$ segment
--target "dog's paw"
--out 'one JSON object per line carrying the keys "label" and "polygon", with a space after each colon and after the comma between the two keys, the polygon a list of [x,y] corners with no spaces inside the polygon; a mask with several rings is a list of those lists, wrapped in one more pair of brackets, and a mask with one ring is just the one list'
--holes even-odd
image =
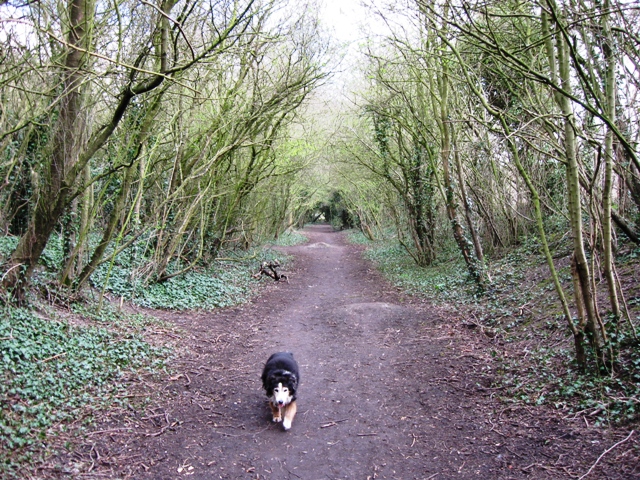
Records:
{"label": "dog's paw", "polygon": [[292,424],[291,425],[291,420],[287,419],[286,418],[283,422],[283,426],[284,430],[289,430],[291,428]]}
{"label": "dog's paw", "polygon": [[275,423],[280,422],[282,421],[282,417],[280,416],[274,416],[272,420]]}

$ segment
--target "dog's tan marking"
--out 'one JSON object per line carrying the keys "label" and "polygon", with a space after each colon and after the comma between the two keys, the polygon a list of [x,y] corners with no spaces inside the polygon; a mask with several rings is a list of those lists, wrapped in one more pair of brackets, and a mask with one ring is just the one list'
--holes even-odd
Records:
{"label": "dog's tan marking", "polygon": [[279,407],[270,401],[269,400],[269,405],[271,409],[273,417],[273,422],[278,422],[282,421],[281,410],[278,408]]}
{"label": "dog's tan marking", "polygon": [[297,406],[295,400],[288,405],[284,407],[284,413],[283,428],[286,430],[290,429],[294,418],[297,411]]}

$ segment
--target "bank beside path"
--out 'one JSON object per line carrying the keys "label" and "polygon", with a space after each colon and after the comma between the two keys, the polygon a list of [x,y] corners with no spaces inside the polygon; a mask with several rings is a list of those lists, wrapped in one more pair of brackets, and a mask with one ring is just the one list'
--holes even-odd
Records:
{"label": "bank beside path", "polygon": [[[288,282],[271,283],[261,295],[244,305],[219,311],[198,313],[156,312],[182,332],[174,342],[180,355],[170,364],[173,374],[144,386],[161,393],[145,412],[106,416],[82,446],[65,460],[87,478],[126,478],[173,479],[184,477],[203,479],[443,479],[577,478],[586,473],[605,450],[621,438],[552,413],[548,408],[513,405],[499,401],[500,390],[492,388],[491,340],[465,327],[455,311],[444,311],[399,294],[361,256],[360,247],[346,244],[344,235],[324,225],[305,228],[309,243],[282,249],[295,258]],[[290,431],[284,432],[280,424],[272,424],[259,376],[266,358],[279,349],[293,352],[302,369],[297,414]],[[626,447],[603,456],[587,478],[640,478],[640,470],[630,470],[619,457]]]}

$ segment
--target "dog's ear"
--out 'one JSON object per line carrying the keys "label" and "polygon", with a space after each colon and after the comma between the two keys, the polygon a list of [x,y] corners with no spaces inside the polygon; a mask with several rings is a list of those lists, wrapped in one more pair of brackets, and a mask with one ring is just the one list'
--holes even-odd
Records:
{"label": "dog's ear", "polygon": [[293,387],[296,388],[297,386],[297,378],[295,374],[291,372],[285,372],[283,376],[290,381]]}
{"label": "dog's ear", "polygon": [[267,392],[268,395],[271,395],[273,392],[273,388],[276,376],[272,373],[268,375],[265,373],[262,377],[263,387]]}

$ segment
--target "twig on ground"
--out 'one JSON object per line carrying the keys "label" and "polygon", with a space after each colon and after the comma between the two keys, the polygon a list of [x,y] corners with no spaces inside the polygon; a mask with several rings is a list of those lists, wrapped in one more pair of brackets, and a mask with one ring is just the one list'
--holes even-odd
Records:
{"label": "twig on ground", "polygon": [[42,360],[40,360],[40,363],[45,363],[60,357],[65,356],[67,352],[62,352],[58,354],[57,354]]}
{"label": "twig on ground", "polygon": [[285,468],[285,469],[289,474],[294,476],[298,478],[303,478],[301,477],[293,472],[292,472],[289,470]]}
{"label": "twig on ground", "polygon": [[495,424],[490,420],[487,421],[490,423],[491,427],[490,431],[492,431],[499,434],[500,435],[506,438],[507,438],[507,435],[499,431],[495,428]]}
{"label": "twig on ground", "polygon": [[593,470],[604,456],[611,451],[631,438],[635,431],[636,430],[632,430],[626,438],[616,443],[607,449],[601,454],[593,465],[589,469],[585,474],[578,478],[578,480],[581,480],[588,476]]}
{"label": "twig on ground", "polygon": [[169,428],[175,425],[178,422],[171,423],[169,419],[169,415],[168,412],[165,412],[165,420],[167,423],[167,425],[161,428],[159,431],[152,434],[147,434],[144,436],[149,437],[153,437],[158,436],[162,434]]}
{"label": "twig on ground", "polygon": [[335,426],[339,423],[344,422],[348,420],[347,418],[344,419],[332,421],[326,424],[321,425],[320,429],[321,428],[326,428],[330,427]]}
{"label": "twig on ground", "polygon": [[99,430],[87,433],[87,436],[97,435],[99,434],[108,433],[112,433],[124,431],[131,431],[135,429],[128,427],[123,427],[121,428],[115,428],[103,430]]}

